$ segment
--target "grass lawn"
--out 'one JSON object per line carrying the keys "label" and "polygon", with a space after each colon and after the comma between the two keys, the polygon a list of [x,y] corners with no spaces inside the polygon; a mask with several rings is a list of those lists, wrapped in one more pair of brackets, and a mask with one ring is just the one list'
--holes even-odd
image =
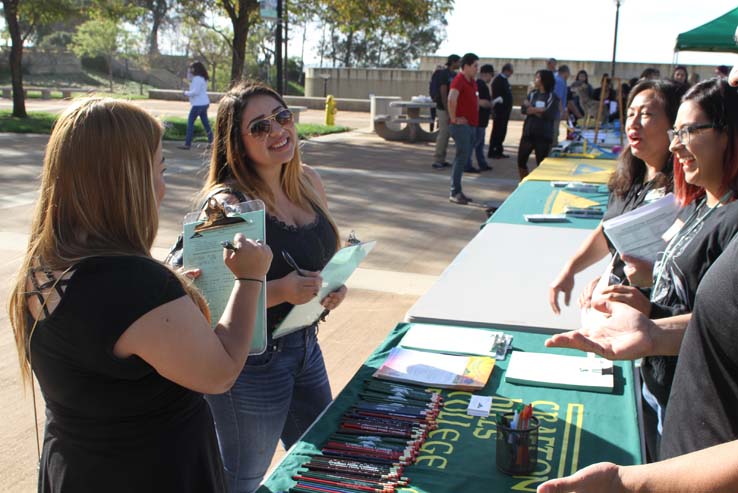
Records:
{"label": "grass lawn", "polygon": [[[0,110],[0,132],[49,134],[57,115],[52,113],[36,112],[29,112],[27,119],[12,118],[10,110]],[[349,127],[341,126],[330,126],[315,124],[298,124],[296,125],[299,139],[305,139],[316,136],[348,131]],[[187,119],[180,117],[164,117],[163,119],[166,129],[163,140],[178,141],[184,141]],[[207,141],[205,132],[199,120],[195,125],[195,141]]]}

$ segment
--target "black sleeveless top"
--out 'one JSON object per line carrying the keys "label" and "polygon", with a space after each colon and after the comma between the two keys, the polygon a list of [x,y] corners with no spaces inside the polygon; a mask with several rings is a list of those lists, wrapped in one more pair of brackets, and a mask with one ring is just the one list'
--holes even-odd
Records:
{"label": "black sleeveless top", "polygon": [[[336,252],[336,240],[334,231],[326,216],[319,209],[315,208],[316,218],[312,223],[301,226],[291,226],[266,213],[266,242],[273,251],[273,260],[267,275],[267,281],[280,279],[294,270],[287,264],[282,255],[282,251],[286,250],[292,257],[300,268],[311,271],[321,271]],[[286,302],[272,307],[267,310],[267,327],[269,332],[273,331],[287,315],[294,305]]]}

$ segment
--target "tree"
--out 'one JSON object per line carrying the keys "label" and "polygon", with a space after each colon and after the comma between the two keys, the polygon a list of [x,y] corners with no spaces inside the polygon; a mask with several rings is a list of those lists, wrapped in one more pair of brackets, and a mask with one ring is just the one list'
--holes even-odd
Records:
{"label": "tree", "polygon": [[232,37],[228,31],[220,33],[189,23],[185,23],[184,28],[190,41],[190,50],[193,55],[203,60],[209,71],[211,88],[212,91],[217,91],[218,68],[227,64],[230,54]]}
{"label": "tree", "polygon": [[407,67],[414,63],[421,53],[435,51],[445,37],[446,16],[453,6],[453,0],[320,0],[305,7],[306,2],[289,6],[300,15],[307,15],[326,27],[320,47],[321,57],[331,59],[333,66],[339,65],[349,67],[357,65],[370,66],[390,66]]}
{"label": "tree", "polygon": [[26,40],[34,34],[39,26],[54,22],[74,12],[71,0],[22,0],[2,0],[4,18],[10,34],[11,46],[9,58],[13,96],[13,107],[12,116],[22,118],[28,117],[25,107],[25,97],[23,89],[22,68],[23,45]]}
{"label": "tree", "polygon": [[97,18],[86,22],[80,25],[73,37],[72,48],[73,52],[78,56],[87,56],[92,57],[103,56],[107,63],[109,80],[110,92],[113,92],[113,61],[114,57],[117,53],[122,40],[123,33],[119,22],[108,18]]}
{"label": "tree", "polygon": [[27,118],[27,113],[25,107],[25,99],[23,91],[22,74],[22,64],[23,42],[18,21],[18,12],[19,0],[3,0],[3,7],[5,19],[11,38],[11,48],[9,56],[13,94],[13,107],[12,116],[20,118]]}
{"label": "tree", "polygon": [[148,54],[150,56],[159,54],[158,41],[158,36],[159,30],[167,20],[167,15],[175,0],[137,0],[137,2],[146,12],[146,17],[150,17],[151,23],[151,28],[149,33]]}

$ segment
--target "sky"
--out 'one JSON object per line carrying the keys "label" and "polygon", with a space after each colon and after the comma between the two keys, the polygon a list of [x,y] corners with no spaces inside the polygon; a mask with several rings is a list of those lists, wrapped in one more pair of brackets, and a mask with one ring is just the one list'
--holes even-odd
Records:
{"label": "sky", "polygon": [[[456,0],[454,10],[448,15],[447,38],[440,46],[436,54],[446,56],[451,53],[461,54],[471,51],[482,57],[539,58],[553,57],[563,60],[577,60],[610,61],[612,56],[615,15],[615,0]],[[670,63],[673,59],[673,48],[678,34],[692,29],[721,15],[738,6],[738,0],[621,0],[616,60],[626,62]],[[733,65],[738,63],[738,54],[720,54],[689,52],[680,52],[678,59],[679,63],[716,65],[720,64]],[[318,43],[320,33],[316,28],[306,44],[306,63],[310,66],[317,64],[317,50],[310,48]],[[299,53],[299,40],[295,40],[292,53]]]}

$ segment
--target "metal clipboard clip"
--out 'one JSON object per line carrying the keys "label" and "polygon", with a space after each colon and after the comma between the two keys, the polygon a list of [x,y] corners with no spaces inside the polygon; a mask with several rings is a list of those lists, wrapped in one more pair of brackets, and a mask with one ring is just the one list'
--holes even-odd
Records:
{"label": "metal clipboard clip", "polygon": [[209,198],[203,213],[205,214],[205,220],[200,224],[196,226],[194,230],[196,234],[201,232],[218,228],[236,223],[245,222],[243,218],[235,216],[228,216],[224,206],[217,201],[214,197]]}

